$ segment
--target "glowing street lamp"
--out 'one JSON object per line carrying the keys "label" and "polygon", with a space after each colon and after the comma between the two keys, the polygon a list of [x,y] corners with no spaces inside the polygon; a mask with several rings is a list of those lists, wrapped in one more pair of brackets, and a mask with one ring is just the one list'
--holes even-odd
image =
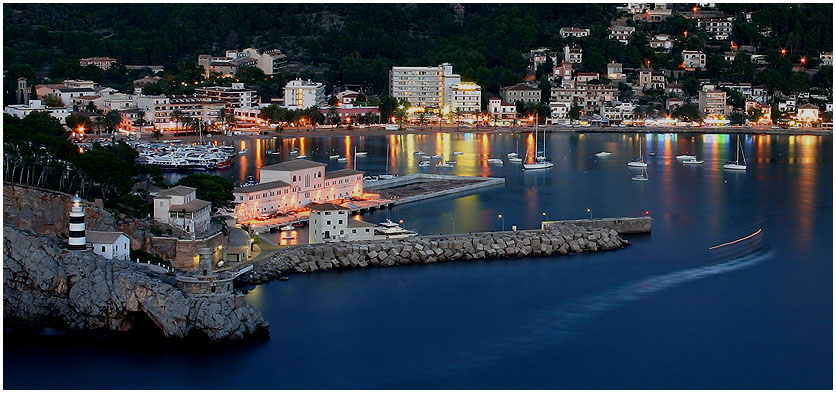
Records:
{"label": "glowing street lamp", "polygon": [[800,60],[803,65],[806,65],[806,57],[802,57]]}
{"label": "glowing street lamp", "polygon": [[505,227],[505,223],[504,218],[502,214],[500,214],[499,213],[498,218],[502,220],[502,231],[506,230],[504,229]]}
{"label": "glowing street lamp", "polygon": [[587,213],[589,213],[589,218],[592,219],[592,212],[590,208],[587,208]]}
{"label": "glowing street lamp", "polygon": [[781,56],[785,56],[787,52],[788,51],[784,48],[783,47],[780,51],[780,53],[783,55]]}
{"label": "glowing street lamp", "polygon": [[545,212],[542,212],[542,216],[546,217],[545,218],[545,221],[549,221],[548,216],[549,215]]}
{"label": "glowing street lamp", "polygon": [[686,31],[688,30],[684,31],[684,37],[687,38],[688,36],[688,31]]}

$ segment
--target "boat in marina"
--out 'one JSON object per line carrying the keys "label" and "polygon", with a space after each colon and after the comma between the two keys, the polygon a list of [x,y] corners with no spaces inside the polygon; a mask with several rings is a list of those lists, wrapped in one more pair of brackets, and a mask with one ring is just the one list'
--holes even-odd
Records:
{"label": "boat in marina", "polygon": [[460,151],[455,151],[454,150],[453,155],[463,155],[464,153]]}
{"label": "boat in marina", "polygon": [[684,164],[692,165],[696,165],[703,164],[704,162],[704,160],[689,159],[682,162]]}
{"label": "boat in marina", "polygon": [[292,225],[286,225],[279,228],[281,229],[279,230],[284,231],[291,231],[295,229]]}
{"label": "boat in marina", "polygon": [[677,155],[676,158],[678,160],[695,160],[697,157],[694,155],[684,154],[680,154],[682,155]]}
{"label": "boat in marina", "polygon": [[436,167],[443,168],[453,168],[454,166],[453,164],[443,163],[440,162],[436,164]]}
{"label": "boat in marina", "polygon": [[523,162],[523,158],[519,157],[510,157],[512,158],[508,158],[508,161],[512,163],[521,163]]}
{"label": "boat in marina", "polygon": [[627,165],[630,167],[640,167],[642,168],[647,167],[647,163],[644,160],[642,154],[641,145],[641,141],[639,144],[640,151],[639,158],[631,160]]}
{"label": "boat in marina", "polygon": [[294,149],[290,151],[290,154],[297,154],[299,153],[298,149]]}
{"label": "boat in marina", "polygon": [[422,150],[418,150],[413,153],[416,155],[423,155],[425,154]]}
{"label": "boat in marina", "polygon": [[458,162],[454,160],[446,160],[445,163],[449,164],[454,165]]}
{"label": "boat in marina", "polygon": [[338,157],[337,160],[339,162],[347,162],[347,158],[345,157]]}
{"label": "boat in marina", "polygon": [[305,159],[309,158],[305,155],[300,155],[295,158],[299,159]]}
{"label": "boat in marina", "polygon": [[648,155],[650,156],[654,156],[657,154],[654,152],[649,152]]}
{"label": "boat in marina", "polygon": [[602,151],[594,154],[596,155],[594,156],[599,157],[608,157],[612,155],[613,153],[606,151]]}
{"label": "boat in marina", "polygon": [[[741,170],[745,171],[747,168],[746,164],[745,155],[740,144],[739,136],[738,134],[737,138],[736,161],[730,161],[722,167],[725,169],[732,170]],[[741,155],[742,157],[742,164],[741,161]]]}
{"label": "boat in marina", "polygon": [[419,167],[428,167],[430,166],[430,162],[428,161],[420,161],[418,164]]}
{"label": "boat in marina", "polygon": [[417,233],[413,231],[409,231],[403,228],[398,224],[388,219],[384,222],[380,223],[378,227],[375,228],[375,234],[379,236],[384,236],[387,238],[403,238],[408,237],[417,236]]}
{"label": "boat in marina", "polygon": [[243,155],[247,153],[246,152],[249,150],[245,148],[245,149],[240,150],[238,153],[239,155]]}
{"label": "boat in marina", "polygon": [[365,156],[369,153],[368,152],[362,151],[360,152],[355,152],[355,156]]}
{"label": "boat in marina", "polygon": [[432,159],[439,160],[443,158],[441,155],[436,154],[436,155],[431,156]]}
{"label": "boat in marina", "polygon": [[499,165],[503,165],[503,160],[499,158],[491,158],[487,160],[488,164]]}
{"label": "boat in marina", "polygon": [[252,176],[248,176],[246,181],[242,184],[242,187],[250,186],[259,184],[258,183],[258,181]]}
{"label": "boat in marina", "polygon": [[[554,167],[554,164],[548,160],[545,154],[546,150],[546,144],[545,131],[544,129],[543,148],[543,152],[536,151],[535,158],[533,163],[523,163],[523,170],[545,169]],[[535,130],[535,151],[537,146],[537,135],[539,131]]]}
{"label": "boat in marina", "polygon": [[336,159],[340,158],[340,155],[329,155],[329,159]]}

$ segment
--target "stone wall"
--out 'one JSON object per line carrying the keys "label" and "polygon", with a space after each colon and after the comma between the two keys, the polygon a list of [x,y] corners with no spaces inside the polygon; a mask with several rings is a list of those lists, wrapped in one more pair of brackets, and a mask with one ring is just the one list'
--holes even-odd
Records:
{"label": "stone wall", "polygon": [[428,236],[360,242],[342,242],[300,246],[283,250],[269,259],[256,262],[252,272],[240,278],[244,282],[255,284],[264,283],[288,273],[301,273],[322,270],[444,262],[462,260],[468,261],[495,258],[507,258],[604,251],[622,248],[630,243],[621,238],[615,230],[596,229],[567,224],[544,230],[492,232],[443,236]]}
{"label": "stone wall", "polygon": [[588,228],[596,228],[610,230],[614,230],[620,234],[626,234],[651,233],[652,218],[648,215],[643,217],[631,217],[609,218],[551,221],[544,221],[541,225],[541,229],[547,230],[565,225],[576,225]]}

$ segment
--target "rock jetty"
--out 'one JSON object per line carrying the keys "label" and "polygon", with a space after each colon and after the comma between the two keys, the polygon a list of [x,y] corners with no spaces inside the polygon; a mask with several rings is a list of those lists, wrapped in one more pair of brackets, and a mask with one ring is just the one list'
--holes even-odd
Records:
{"label": "rock jetty", "polygon": [[363,242],[341,242],[302,246],[285,249],[268,259],[256,263],[252,272],[247,276],[242,276],[241,280],[253,285],[267,282],[289,273],[302,273],[335,269],[362,268],[370,266],[389,266],[502,258],[509,258],[604,251],[623,248],[630,243],[622,239],[614,229],[590,229],[574,225],[558,225],[545,230],[490,232],[441,236],[424,236]]}
{"label": "rock jetty", "polygon": [[268,332],[268,324],[258,312],[237,295],[206,297],[188,297],[178,289],[172,277],[151,271],[130,261],[108,260],[89,252],[69,252],[62,249],[54,237],[35,235],[4,224],[3,270],[4,274],[4,317],[7,322],[30,327],[64,327],[73,330],[126,332],[150,320],[166,337],[183,338],[190,336],[205,337],[213,341],[233,341]]}

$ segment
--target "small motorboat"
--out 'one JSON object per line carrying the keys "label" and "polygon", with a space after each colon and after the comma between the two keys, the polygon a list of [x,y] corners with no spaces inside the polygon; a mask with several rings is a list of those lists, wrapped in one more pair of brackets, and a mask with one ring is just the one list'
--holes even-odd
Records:
{"label": "small motorboat", "polygon": [[454,160],[446,160],[445,163],[449,164],[454,165],[458,162]]}
{"label": "small motorboat", "polygon": [[612,153],[611,152],[603,151],[595,154],[596,157],[608,157],[612,155]]}
{"label": "small motorboat", "polygon": [[654,156],[657,154],[654,152],[649,152],[648,155],[650,156]]}
{"label": "small motorboat", "polygon": [[277,150],[270,153],[272,155],[279,155],[281,154],[280,151]]}
{"label": "small motorboat", "polygon": [[413,153],[416,155],[421,155],[425,154],[422,150],[418,150]]}
{"label": "small motorboat", "polygon": [[455,151],[454,150],[453,155],[463,155],[463,152],[459,151]]}
{"label": "small motorboat", "polygon": [[512,163],[521,163],[523,162],[523,158],[519,157],[512,157],[508,158],[508,161]]}
{"label": "small motorboat", "polygon": [[336,161],[341,162],[347,162],[347,158],[345,157],[340,157],[336,159],[338,160]]}
{"label": "small motorboat", "polygon": [[688,159],[690,160],[687,160],[683,161],[683,164],[697,165],[705,163],[704,162],[704,160]]}
{"label": "small motorboat", "polygon": [[290,153],[291,154],[298,154],[298,149],[293,149],[295,150],[291,150]]}
{"label": "small motorboat", "polygon": [[505,155],[509,158],[514,158],[519,157],[519,154],[515,152],[512,152]]}
{"label": "small motorboat", "polygon": [[281,281],[287,281],[290,279],[286,276],[280,276],[278,280]]}
{"label": "small motorboat", "polygon": [[297,159],[307,159],[307,156],[305,155],[301,155],[297,156]]}
{"label": "small motorboat", "polygon": [[280,226],[281,231],[290,231],[294,230],[294,227],[291,225],[286,225],[281,227]]}
{"label": "small motorboat", "polygon": [[249,150],[245,148],[245,149],[240,150],[238,153],[239,155],[243,155],[247,153],[246,152]]}
{"label": "small motorboat", "polygon": [[431,156],[432,159],[434,159],[438,160],[444,158],[440,155],[436,155],[438,154]]}
{"label": "small motorboat", "polygon": [[503,160],[498,158],[491,158],[486,161],[490,164],[499,165],[503,165]]}
{"label": "small motorboat", "polygon": [[337,159],[341,156],[337,155],[329,155],[329,159]]}
{"label": "small motorboat", "polygon": [[630,167],[640,167],[642,168],[647,167],[647,163],[644,162],[638,159],[634,159],[626,164]]}
{"label": "small motorboat", "polygon": [[418,164],[419,167],[428,167],[430,166],[430,162],[428,161],[420,161]]}
{"label": "small motorboat", "polygon": [[443,168],[453,168],[454,166],[454,165],[446,163],[438,163],[437,162],[436,167]]}
{"label": "small motorboat", "polygon": [[368,152],[364,152],[364,151],[362,152],[355,152],[355,156],[365,156],[369,153]]}
{"label": "small motorboat", "polygon": [[697,157],[694,155],[683,154],[681,155],[677,155],[676,158],[678,160],[689,160],[694,159],[694,161]]}

